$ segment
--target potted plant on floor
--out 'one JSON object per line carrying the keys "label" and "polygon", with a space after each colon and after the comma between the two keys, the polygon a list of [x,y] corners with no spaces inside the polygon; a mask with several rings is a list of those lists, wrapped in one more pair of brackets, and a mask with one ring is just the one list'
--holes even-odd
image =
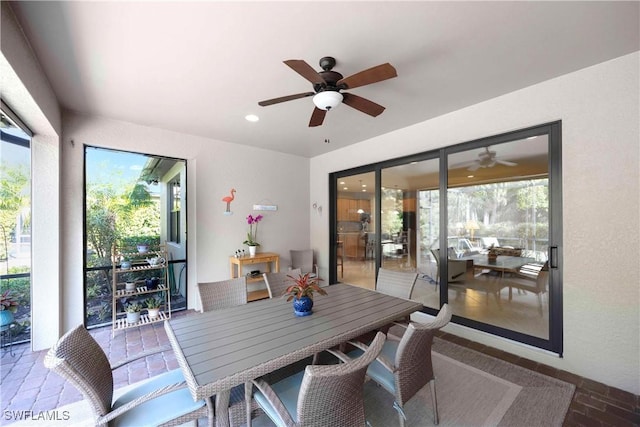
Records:
{"label": "potted plant on floor", "polygon": [[11,290],[8,290],[1,294],[0,295],[0,326],[5,326],[11,324],[14,320],[14,313],[17,311],[19,303],[11,294]]}
{"label": "potted plant on floor", "polygon": [[142,308],[142,306],[137,302],[132,302],[127,305],[125,309],[127,316],[127,323],[132,324],[138,323],[140,320],[140,312]]}
{"label": "potted plant on floor", "polygon": [[148,312],[148,316],[150,320],[156,319],[159,317],[159,313],[161,305],[162,305],[162,300],[159,299],[155,297],[154,297],[147,299],[145,302]]}
{"label": "potted plant on floor", "polygon": [[321,295],[327,295],[326,291],[318,285],[319,278],[311,278],[310,273],[300,274],[298,278],[288,275],[286,276],[295,283],[287,288],[283,296],[288,296],[287,301],[293,300],[294,315],[302,317],[312,314],[313,302],[313,296],[314,292],[318,292]]}

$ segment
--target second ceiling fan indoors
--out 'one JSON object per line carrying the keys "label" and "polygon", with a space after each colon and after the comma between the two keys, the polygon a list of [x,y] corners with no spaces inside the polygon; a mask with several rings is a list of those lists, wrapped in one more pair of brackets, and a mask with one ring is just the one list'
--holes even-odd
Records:
{"label": "second ceiling fan indoors", "polygon": [[351,89],[397,77],[396,69],[388,63],[382,64],[357,73],[345,78],[339,73],[332,70],[337,61],[332,57],[324,57],[318,62],[323,71],[317,72],[305,60],[286,60],[284,63],[313,84],[313,92],[306,92],[272,99],[259,102],[259,106],[267,106],[288,101],[313,96],[314,107],[309,124],[309,128],[322,125],[327,112],[342,103],[371,116],[376,117],[384,111],[385,107],[360,96],[340,91]]}

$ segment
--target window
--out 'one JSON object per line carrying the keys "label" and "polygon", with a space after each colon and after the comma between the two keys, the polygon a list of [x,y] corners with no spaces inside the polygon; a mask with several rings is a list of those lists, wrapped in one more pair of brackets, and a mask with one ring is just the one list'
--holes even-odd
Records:
{"label": "window", "polygon": [[[487,138],[359,168],[378,178],[373,185],[380,199],[379,206],[372,206],[370,217],[378,220],[367,238],[377,246],[372,251],[379,255],[357,273],[385,268],[418,272],[418,279],[411,298],[423,303],[427,312],[432,312],[446,302],[452,306],[457,323],[562,354],[561,227],[560,126],[558,122]],[[343,277],[338,278],[336,272],[330,271],[330,280],[362,285],[350,280],[355,273],[346,258]],[[336,186],[350,171],[331,174]],[[339,265],[338,252],[332,251],[333,270]],[[340,192],[332,204],[340,208]],[[373,280],[366,285],[373,289]]]}
{"label": "window", "polygon": [[113,245],[133,247],[140,243],[157,244],[166,242],[169,259],[168,272],[172,311],[186,309],[186,233],[185,216],[180,215],[185,194],[180,185],[186,175],[186,161],[182,160],[85,146],[85,323],[88,328],[111,323],[112,315],[111,253]]}
{"label": "window", "polygon": [[176,243],[180,243],[180,222],[181,200],[180,191],[181,191],[179,174],[169,182],[167,187],[169,194],[168,198],[169,202],[169,222],[168,226],[169,234],[168,241]]}
{"label": "window", "polygon": [[0,293],[9,292],[11,299],[17,303],[13,318],[13,342],[30,341],[31,309],[31,180],[31,134],[6,105],[2,104],[0,119]]}

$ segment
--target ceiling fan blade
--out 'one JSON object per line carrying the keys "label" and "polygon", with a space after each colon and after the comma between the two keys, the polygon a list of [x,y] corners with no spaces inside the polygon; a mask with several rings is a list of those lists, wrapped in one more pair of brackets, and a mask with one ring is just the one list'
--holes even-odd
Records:
{"label": "ceiling fan blade", "polygon": [[397,77],[397,73],[394,67],[387,63],[386,63],[368,69],[339,80],[336,84],[339,88],[342,84],[348,89],[352,89],[358,87],[378,82],[392,78]]}
{"label": "ceiling fan blade", "polygon": [[312,96],[316,93],[313,92],[304,92],[306,93],[301,93],[272,99],[258,102],[258,105],[263,106],[267,106],[279,103],[311,96]]}
{"label": "ceiling fan blade", "polygon": [[369,115],[375,117],[381,114],[385,109],[385,107],[357,95],[352,94],[348,93],[342,93],[343,97],[343,103],[351,107]]}
{"label": "ceiling fan blade", "polygon": [[506,166],[517,166],[517,163],[507,161],[496,159],[495,162]]}
{"label": "ceiling fan blade", "polygon": [[480,163],[477,163],[471,166],[466,170],[470,171],[474,171],[478,170],[481,166]]}
{"label": "ceiling fan blade", "polygon": [[325,81],[320,74],[316,71],[307,63],[303,60],[287,60],[283,62],[310,82],[314,84],[326,85]]}
{"label": "ceiling fan blade", "polygon": [[323,122],[327,112],[326,110],[318,109],[320,108],[315,107],[312,114],[309,124],[309,127],[314,127],[322,125]]}

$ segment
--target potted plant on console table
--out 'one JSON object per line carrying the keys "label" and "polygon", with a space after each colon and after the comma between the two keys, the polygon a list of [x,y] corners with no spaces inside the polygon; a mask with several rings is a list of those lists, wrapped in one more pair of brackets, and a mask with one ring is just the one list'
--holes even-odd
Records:
{"label": "potted plant on console table", "polygon": [[289,275],[286,276],[295,283],[287,288],[283,296],[288,296],[287,301],[293,300],[294,315],[302,317],[312,314],[313,302],[313,296],[314,292],[318,292],[321,295],[327,295],[327,292],[318,285],[319,278],[311,278],[310,273],[302,274],[297,278]]}
{"label": "potted plant on console table", "polygon": [[[261,245],[256,241],[257,237],[258,224],[263,218],[262,214],[255,217],[251,215],[247,215],[247,222],[250,227],[249,231],[247,234],[247,239],[242,243],[249,247],[249,253],[251,257],[255,256],[257,247]],[[253,227],[255,223],[255,228]]]}

